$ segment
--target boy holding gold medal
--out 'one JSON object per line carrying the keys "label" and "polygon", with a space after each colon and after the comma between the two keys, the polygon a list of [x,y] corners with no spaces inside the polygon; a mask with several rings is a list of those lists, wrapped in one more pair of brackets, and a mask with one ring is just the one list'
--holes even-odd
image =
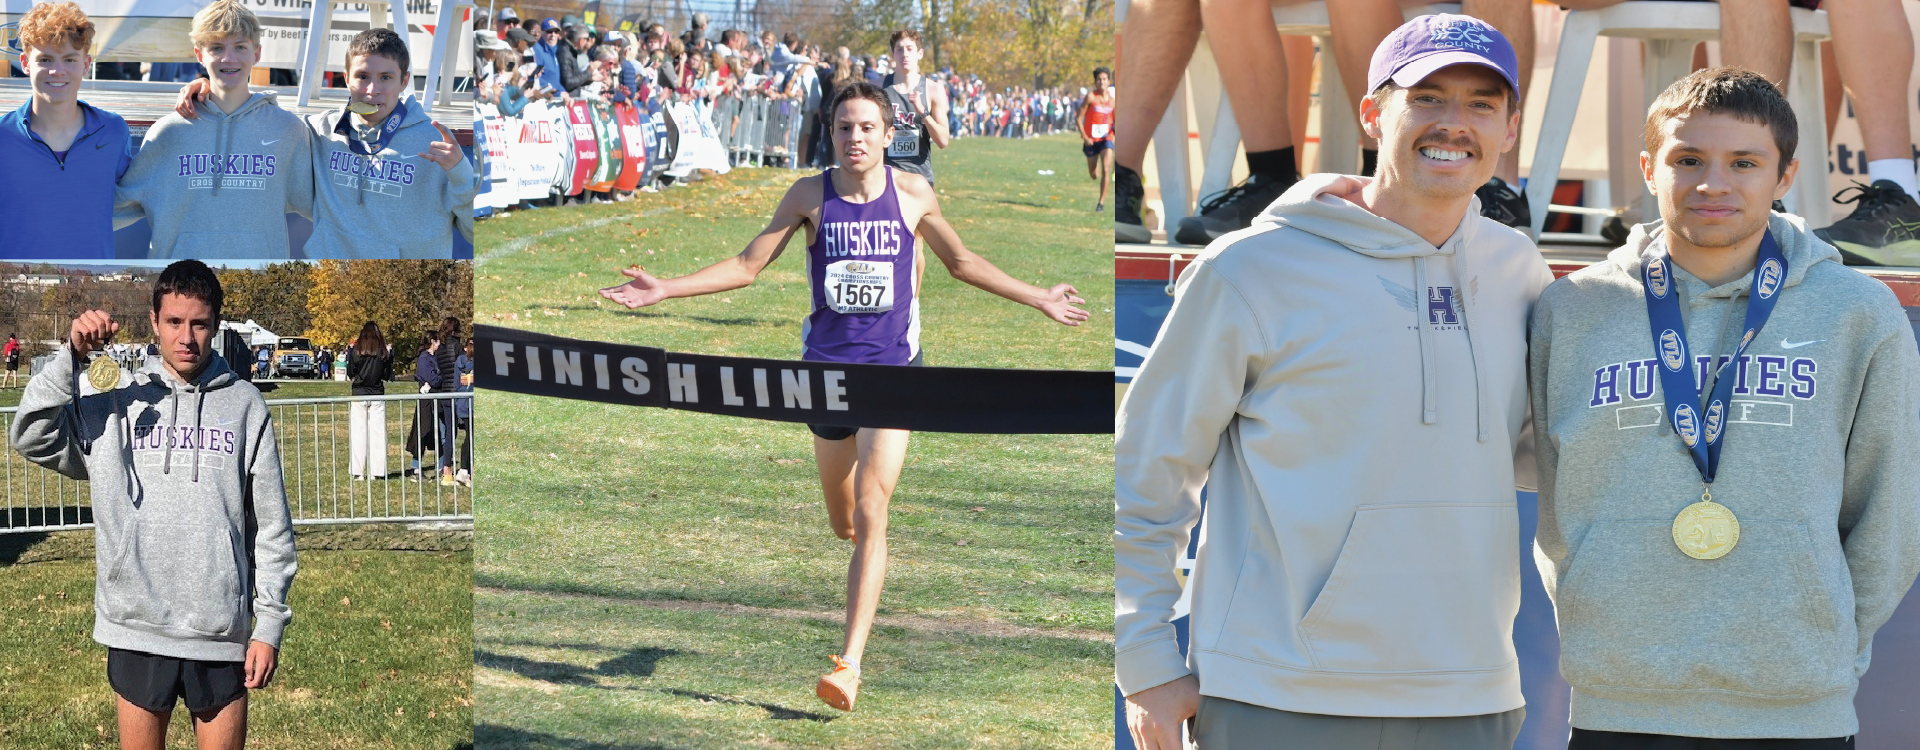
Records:
{"label": "boy holding gold medal", "polygon": [[1572,687],[1570,750],[1697,747],[1692,738],[1712,738],[1715,748],[1848,749],[1859,726],[1852,699],[1871,656],[1871,641],[1920,571],[1920,351],[1900,304],[1882,283],[1841,266],[1839,254],[1797,218],[1767,210],[1794,182],[1798,122],[1778,87],[1744,68],[1698,71],[1668,88],[1650,107],[1641,164],[1662,220],[1639,226],[1608,259],[1554,283],[1540,296],[1531,326],[1531,387],[1540,471],[1540,516],[1535,555],[1560,623],[1561,674]]}
{"label": "boy holding gold medal", "polygon": [[89,481],[98,564],[92,637],[106,648],[105,671],[114,694],[121,748],[163,748],[172,712],[183,703],[201,748],[242,748],[246,741],[249,690],[265,688],[276,671],[282,634],[291,617],[287,595],[296,570],[294,539],[271,416],[259,391],[239,377],[210,347],[224,297],[216,274],[199,260],[183,260],[166,267],[154,285],[150,318],[159,359],[128,375],[108,355],[88,356],[108,346],[121,326],[104,310],[86,310],[72,321],[67,343],[27,384],[9,438],[24,458],[74,479]]}

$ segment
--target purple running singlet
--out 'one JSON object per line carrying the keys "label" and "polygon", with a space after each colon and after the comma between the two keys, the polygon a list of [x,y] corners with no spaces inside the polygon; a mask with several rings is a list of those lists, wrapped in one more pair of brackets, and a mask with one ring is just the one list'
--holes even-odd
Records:
{"label": "purple running singlet", "polygon": [[906,365],[919,351],[919,332],[915,240],[913,233],[907,228],[899,206],[892,168],[887,168],[887,188],[879,197],[866,203],[852,203],[838,196],[833,184],[833,167],[822,173],[823,199],[819,226],[806,254],[813,310],[803,324],[803,360],[895,365]]}

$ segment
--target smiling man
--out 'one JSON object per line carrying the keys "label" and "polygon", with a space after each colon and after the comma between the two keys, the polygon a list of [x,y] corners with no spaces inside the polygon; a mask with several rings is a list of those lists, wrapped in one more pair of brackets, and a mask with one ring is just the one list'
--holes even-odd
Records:
{"label": "smiling man", "polygon": [[89,484],[98,561],[92,637],[106,648],[105,671],[115,699],[119,739],[122,750],[162,749],[173,710],[182,703],[190,714],[200,749],[239,750],[245,745],[249,690],[267,687],[276,670],[281,636],[291,617],[287,596],[296,568],[293,534],[270,412],[259,391],[243,380],[210,347],[224,296],[214,271],[195,259],[169,265],[154,283],[150,321],[160,356],[129,377],[100,352],[122,328],[106,310],[87,310],[71,321],[68,340],[26,386],[10,436],[13,447],[32,462]]}
{"label": "smiling man", "polygon": [[[1181,725],[1190,718],[1202,749],[1394,750],[1510,747],[1525,717],[1511,630],[1520,599],[1515,486],[1532,473],[1521,435],[1526,422],[1525,325],[1533,301],[1552,277],[1526,237],[1482,215],[1475,194],[1519,135],[1515,53],[1496,29],[1465,15],[1417,17],[1389,35],[1373,55],[1360,122],[1382,144],[1376,178],[1316,174],[1297,183],[1247,228],[1218,238],[1183,275],[1164,328],[1122,403],[1116,427],[1116,671],[1136,745],[1144,750],[1179,750]],[[1202,486],[1208,490],[1207,518],[1191,580],[1191,649],[1183,659],[1172,623],[1183,590],[1174,568],[1200,515]]]}
{"label": "smiling man", "polygon": [[37,4],[20,18],[18,32],[23,51],[19,61],[31,80],[32,97],[25,105],[0,117],[0,164],[7,166],[7,179],[0,181],[0,258],[114,258],[112,219],[115,181],[126,172],[130,159],[129,129],[122,117],[79,101],[78,92],[93,62],[89,53],[96,28],[75,2]]}
{"label": "smiling man", "polygon": [[1641,164],[1662,220],[1638,226],[1607,259],[1554,283],[1540,297],[1531,330],[1532,413],[1539,428],[1540,512],[1536,557],[1560,624],[1561,674],[1572,687],[1571,750],[1722,748],[1844,750],[1858,729],[1853,696],[1869,663],[1873,634],[1887,621],[1920,569],[1920,365],[1914,335],[1899,303],[1883,283],[1843,267],[1837,250],[1816,237],[1800,218],[1767,210],[1794,182],[1797,121],[1782,93],[1764,77],[1743,68],[1698,71],[1668,88],[1650,107]]}
{"label": "smiling man", "polygon": [[209,96],[198,103],[196,120],[170,113],[154,124],[117,191],[115,228],[132,224],[144,216],[152,222],[151,258],[288,258],[290,250],[285,213],[312,216],[313,184],[312,145],[301,118],[279,107],[274,92],[250,92],[250,75],[260,56],[261,27],[255,15],[239,2],[220,0],[196,12],[190,32],[197,60],[209,71]]}
{"label": "smiling man", "polygon": [[[801,326],[803,360],[909,366],[920,365],[920,256],[916,242],[922,239],[958,281],[1035,308],[1055,322],[1076,326],[1089,317],[1069,283],[1042,289],[1015,279],[965,248],[940,213],[937,196],[925,178],[884,165],[882,152],[892,143],[894,116],[887,95],[877,86],[858,80],[839,90],[830,108],[838,167],[794,183],[784,195],[769,225],[739,254],[681,278],[659,279],[636,266],[623,271],[632,282],[600,290],[603,296],[633,309],[675,298],[711,294],[746,287],[779,256],[795,233],[804,229],[812,311]],[[812,424],[818,472],[833,533],[855,544],[848,571],[845,636],[842,653],[831,656],[836,668],[817,682],[816,695],[838,710],[852,711],[861,679],[861,659],[874,619],[886,572],[888,507],[903,465],[909,439],[907,430]]]}

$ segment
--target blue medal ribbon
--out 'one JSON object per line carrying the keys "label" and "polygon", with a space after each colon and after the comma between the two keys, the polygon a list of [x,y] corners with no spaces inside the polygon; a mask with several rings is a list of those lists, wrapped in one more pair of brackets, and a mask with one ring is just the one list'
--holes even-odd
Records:
{"label": "blue medal ribbon", "polygon": [[357,154],[368,156],[374,156],[383,151],[393,138],[404,121],[408,107],[408,101],[403,99],[380,127],[377,140],[372,144],[370,149],[357,138],[352,123],[352,113],[343,108],[342,116],[336,125],[334,132],[345,136],[350,149]]}
{"label": "blue medal ribbon", "polygon": [[1708,403],[1702,404],[1680,309],[1672,261],[1665,249],[1642,264],[1642,280],[1660,380],[1672,428],[1688,449],[1705,484],[1714,482],[1729,415],[1731,390],[1737,378],[1725,372],[1727,365],[1736,366],[1769,317],[1783,289],[1788,265],[1770,231],[1763,234],[1748,295],[1743,335],[1732,357],[1715,370],[1716,378]]}

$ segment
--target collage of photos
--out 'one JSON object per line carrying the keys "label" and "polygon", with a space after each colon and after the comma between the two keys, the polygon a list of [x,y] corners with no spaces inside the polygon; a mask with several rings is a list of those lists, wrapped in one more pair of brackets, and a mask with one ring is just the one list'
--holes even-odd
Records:
{"label": "collage of photos", "polygon": [[0,30],[0,321],[0,750],[706,750],[710,748],[1051,748],[1101,750],[1920,750],[1920,416],[1920,0],[891,0],[352,2],[3,0]]}

